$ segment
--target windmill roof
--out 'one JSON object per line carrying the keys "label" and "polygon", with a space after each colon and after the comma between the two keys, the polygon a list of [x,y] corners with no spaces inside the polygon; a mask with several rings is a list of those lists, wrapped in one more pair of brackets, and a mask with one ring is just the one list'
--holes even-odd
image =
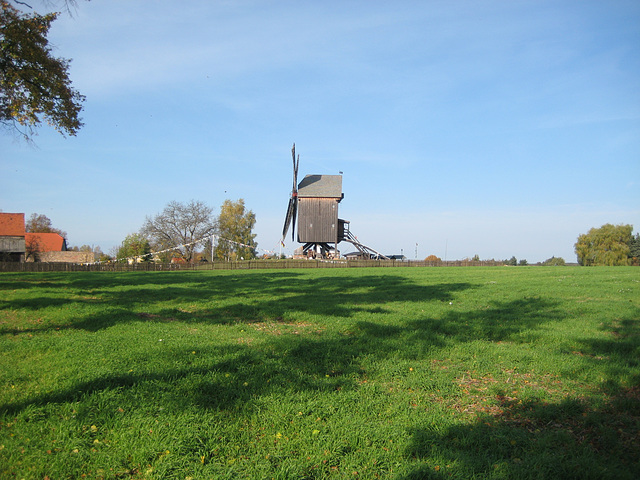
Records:
{"label": "windmill roof", "polygon": [[309,197],[332,198],[342,198],[342,175],[308,175],[298,184],[298,197]]}
{"label": "windmill roof", "polygon": [[0,236],[25,236],[25,226],[24,213],[0,213]]}

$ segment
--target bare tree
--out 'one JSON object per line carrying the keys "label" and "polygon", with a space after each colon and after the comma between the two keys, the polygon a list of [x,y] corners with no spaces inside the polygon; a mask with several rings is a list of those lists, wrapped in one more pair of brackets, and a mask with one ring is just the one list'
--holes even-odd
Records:
{"label": "bare tree", "polygon": [[162,212],[153,217],[146,217],[145,222],[141,230],[141,234],[149,238],[155,251],[173,248],[187,262],[192,260],[197,247],[195,242],[213,234],[215,230],[216,219],[213,215],[213,209],[202,202],[193,200],[186,204],[175,201],[169,203]]}
{"label": "bare tree", "polygon": [[[62,0],[58,1],[52,0],[43,0],[39,2],[37,2],[42,4],[45,8],[49,9],[56,10],[61,6],[63,6],[67,13],[71,15],[77,8],[77,0]],[[30,1],[20,0],[12,0],[12,3],[25,7],[31,10],[34,9],[35,3]]]}
{"label": "bare tree", "polygon": [[56,233],[66,239],[67,237],[67,233],[59,229],[53,227],[50,219],[46,215],[33,213],[29,218],[25,224],[25,231],[29,233]]}

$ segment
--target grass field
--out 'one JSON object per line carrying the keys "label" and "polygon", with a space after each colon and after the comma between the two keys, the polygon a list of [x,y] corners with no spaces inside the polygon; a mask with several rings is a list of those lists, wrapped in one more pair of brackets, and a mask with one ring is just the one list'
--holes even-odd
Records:
{"label": "grass field", "polygon": [[496,268],[418,268],[138,273],[56,273],[0,274],[0,478],[37,479],[121,478],[177,479],[268,478],[286,479],[553,478],[632,479],[640,472],[640,268],[500,267]]}

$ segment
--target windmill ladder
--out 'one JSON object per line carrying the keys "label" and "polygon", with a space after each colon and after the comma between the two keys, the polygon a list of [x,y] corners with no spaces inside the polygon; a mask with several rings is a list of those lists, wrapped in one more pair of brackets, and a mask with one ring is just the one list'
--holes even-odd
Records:
{"label": "windmill ladder", "polygon": [[361,243],[357,239],[350,231],[346,231],[344,241],[348,242],[354,245],[360,253],[365,254],[370,256],[374,254],[380,259],[390,260],[388,257]]}

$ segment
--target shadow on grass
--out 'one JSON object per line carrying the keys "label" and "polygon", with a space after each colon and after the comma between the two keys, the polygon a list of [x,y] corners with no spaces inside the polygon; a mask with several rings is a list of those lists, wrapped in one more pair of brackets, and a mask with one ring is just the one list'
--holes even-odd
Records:
{"label": "shadow on grass", "polygon": [[[316,315],[339,317],[351,317],[357,312],[382,313],[389,302],[412,302],[449,301],[456,292],[472,288],[469,283],[451,283],[435,285],[419,285],[404,277],[385,274],[354,277],[344,276],[324,276],[312,278],[293,272],[274,272],[239,275],[200,275],[196,272],[181,273],[121,275],[113,276],[93,274],[82,280],[77,280],[61,277],[58,289],[70,282],[75,285],[69,294],[63,291],[56,295],[4,300],[0,301],[0,310],[17,310],[36,311],[51,307],[72,309],[75,313],[62,323],[45,323],[32,327],[13,328],[0,324],[0,333],[14,334],[59,329],[80,329],[96,331],[121,323],[144,320],[197,322],[217,324],[247,323],[266,320],[281,321],[285,316],[303,312]],[[94,313],[97,307],[103,307],[100,313]],[[163,307],[172,302],[176,307]],[[184,304],[192,305],[185,309]]]}
{"label": "shadow on grass", "polygon": [[218,296],[232,296],[244,292],[254,291],[259,288],[270,288],[273,283],[281,283],[298,275],[292,272],[275,272],[269,275],[244,275],[240,276],[220,275],[209,275],[198,272],[144,272],[120,274],[96,272],[76,274],[31,274],[14,282],[2,282],[0,290],[13,291],[37,289],[36,291],[45,295],[6,300],[0,300],[0,310],[12,308],[17,309],[36,310],[65,304],[82,306],[83,304],[99,302],[108,305],[119,305],[128,307],[162,300],[183,299],[191,301],[204,300]]}
{"label": "shadow on grass", "polygon": [[[636,479],[640,470],[640,336],[640,326],[636,317],[604,323],[602,329],[610,334],[609,339],[583,340],[583,351],[577,353],[601,367],[603,362],[608,373],[600,385],[593,385],[594,395],[550,403],[535,400],[521,401],[506,394],[497,396],[495,408],[478,414],[473,422],[442,428],[414,428],[411,432],[412,440],[406,456],[419,465],[404,479],[449,478],[460,472],[482,478],[555,479]],[[434,458],[441,459],[439,464],[432,463]]]}
{"label": "shadow on grass", "polygon": [[181,411],[186,408],[228,410],[247,405],[252,399],[273,393],[287,393],[303,391],[334,391],[355,387],[359,376],[364,373],[344,342],[337,339],[317,341],[287,338],[277,340],[261,349],[256,349],[243,345],[227,345],[198,350],[198,356],[208,359],[206,364],[190,365],[191,349],[165,350],[150,354],[150,359],[154,360],[154,355],[161,356],[164,365],[176,364],[180,366],[137,373],[133,372],[104,375],[45,394],[32,396],[28,400],[0,405],[0,415],[15,415],[32,406],[41,406],[85,400],[94,394],[109,391],[116,392],[120,398],[130,395],[143,405],[160,405],[168,411]]}
{"label": "shadow on grass", "polygon": [[[480,415],[472,424],[452,426],[440,431],[417,428],[412,431],[412,440],[406,455],[419,465],[404,479],[448,478],[462,472],[475,478],[561,479],[635,479],[640,468],[640,418],[619,406],[621,398],[627,404],[632,397],[637,406],[640,398],[640,389],[622,389],[603,406],[592,406],[588,400],[566,400],[558,404],[506,401],[491,415]],[[419,462],[429,458],[429,463]],[[433,463],[433,459],[438,459],[438,464]]]}
{"label": "shadow on grass", "polygon": [[[619,318],[604,322],[601,327],[602,331],[606,333],[607,338],[595,339],[586,339],[582,341],[580,350],[574,353],[583,356],[587,360],[594,363],[605,363],[609,378],[620,378],[626,376],[630,372],[636,372],[627,380],[631,384],[640,385],[640,309],[636,309],[635,314],[630,318]],[[606,392],[616,394],[618,387],[616,381],[609,385],[606,381],[602,386]]]}
{"label": "shadow on grass", "polygon": [[452,338],[459,342],[472,341],[478,339],[492,341],[514,340],[515,336],[525,331],[531,331],[530,336],[541,325],[550,321],[558,321],[565,318],[565,313],[560,310],[558,302],[550,301],[539,298],[528,298],[504,302],[497,301],[489,302],[487,306],[481,310],[463,311],[454,311],[447,314],[440,320],[429,319],[410,322],[410,326],[418,330],[425,330]]}
{"label": "shadow on grass", "polygon": [[[256,397],[276,393],[287,393],[303,391],[335,391],[358,388],[365,374],[365,359],[418,359],[450,344],[480,340],[507,340],[525,329],[529,330],[543,322],[560,320],[561,315],[551,303],[538,299],[532,299],[525,301],[505,302],[494,307],[499,321],[485,312],[449,313],[441,319],[425,319],[407,322],[403,325],[387,325],[366,321],[357,322],[346,332],[324,332],[320,335],[273,335],[254,345],[244,344],[222,345],[199,350],[199,357],[207,359],[207,365],[193,365],[190,359],[191,349],[150,348],[147,359],[152,365],[157,355],[158,365],[173,365],[173,368],[142,374],[133,373],[104,376],[52,393],[38,396],[26,401],[0,406],[0,410],[13,415],[31,405],[77,401],[86,396],[104,390],[116,390],[123,393],[131,389],[157,389],[160,384],[166,392],[158,401],[180,409],[189,404],[196,408],[231,409]],[[502,317],[517,308],[520,314],[509,321]],[[435,298],[440,298],[442,286],[430,292],[438,292]],[[475,325],[469,333],[470,325]]]}

